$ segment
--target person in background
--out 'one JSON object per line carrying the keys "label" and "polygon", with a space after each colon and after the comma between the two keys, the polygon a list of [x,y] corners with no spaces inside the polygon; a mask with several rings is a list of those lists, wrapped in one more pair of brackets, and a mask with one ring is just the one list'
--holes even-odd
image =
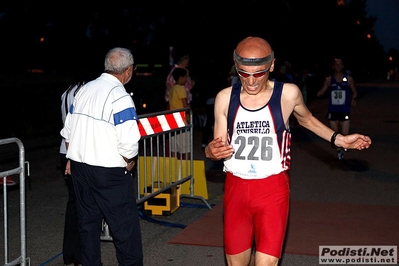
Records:
{"label": "person in background", "polygon": [[[204,126],[202,130],[202,139],[201,148],[203,149],[205,148],[207,144],[213,136],[214,112],[214,107],[216,92],[215,95],[209,95],[206,100],[205,103],[205,118],[206,120]],[[214,85],[213,83],[211,86]]]}
{"label": "person in background", "polygon": [[106,54],[104,62],[104,72],[97,78],[85,84],[77,93],[66,117],[64,126],[60,133],[66,142],[68,162],[64,173],[71,175],[76,196],[79,234],[82,256],[82,265],[101,266],[101,233],[103,220],[108,224],[116,251],[116,255],[119,265],[128,265],[143,266],[143,259],[142,238],[133,177],[131,171],[135,165],[138,153],[140,136],[137,122],[138,118],[133,100],[124,87],[131,79],[135,69],[133,56],[130,50],[122,47],[115,47]]}
{"label": "person in background", "polygon": [[[337,57],[334,58],[332,67],[334,72],[331,76],[326,77],[321,89],[317,92],[317,96],[320,97],[328,91],[329,102],[328,105],[327,118],[329,121],[331,129],[343,135],[348,135],[350,130],[351,106],[355,106],[356,104],[357,91],[353,77],[345,73],[344,72],[344,64],[342,58]],[[342,161],[345,149],[341,147],[337,147],[337,158]]]}
{"label": "person in background", "polygon": [[227,85],[230,86],[240,82],[235,69],[232,68],[229,72],[229,76],[226,80],[224,74],[221,78],[217,75],[213,75],[208,78],[208,84],[206,90],[203,90],[205,102],[205,123],[202,129],[202,137],[201,148],[204,149],[211,139],[213,139],[214,114],[214,109],[215,99],[218,92]]}
{"label": "person in background", "polygon": [[172,76],[174,80],[176,80],[175,84],[173,85],[172,86],[169,95],[169,99],[170,109],[172,110],[189,107],[188,95],[185,87],[184,86],[188,77],[188,71],[184,68],[175,68],[172,72]]}
{"label": "person in background", "polygon": [[283,63],[285,64],[280,65],[274,79],[276,81],[288,83],[294,83],[294,81],[291,74],[288,72],[287,71],[287,67],[288,69],[286,62]]}
{"label": "person in background", "polygon": [[[80,241],[79,242],[78,226],[77,215],[76,198],[72,181],[71,175],[65,173],[67,158],[66,159],[67,150],[64,137],[62,138],[59,151],[60,155],[60,166],[68,191],[68,199],[66,207],[64,228],[63,243],[62,251],[64,264],[68,265],[72,264],[76,266],[80,264],[81,260]],[[75,95],[86,82],[84,75],[79,75],[61,96],[61,116],[63,125],[69,109],[73,102]]]}
{"label": "person in background", "polygon": [[[286,83],[294,83],[293,77],[292,77],[291,73],[288,72],[288,69],[290,69],[291,64],[287,61],[284,61],[283,64],[279,65],[275,61],[275,66],[278,70],[272,74],[274,74],[273,80],[276,81]],[[295,127],[297,124],[297,122],[294,116],[292,114],[289,119],[290,122],[289,123],[291,128]]]}
{"label": "person in background", "polygon": [[169,105],[170,96],[169,96],[171,88],[175,84],[176,80],[174,79],[172,74],[174,69],[177,68],[184,68],[187,72],[187,79],[184,85],[185,90],[186,88],[187,96],[187,100],[189,104],[192,100],[192,96],[191,91],[195,84],[195,81],[191,79],[188,68],[190,58],[188,53],[182,53],[181,55],[177,55],[177,59],[178,58],[176,63],[169,73],[166,79],[166,89],[165,94],[166,110],[169,110],[170,106]]}
{"label": "person in background", "polygon": [[[183,85],[186,83],[188,76],[188,71],[184,68],[177,67],[173,69],[172,74],[173,78],[176,82],[171,88],[169,96],[169,100],[170,110],[173,110],[190,107],[188,101],[188,97],[186,89]],[[190,159],[191,150],[188,141],[190,137],[189,131],[175,135],[170,138],[172,156],[177,155],[178,158],[186,159]],[[188,120],[188,116],[186,114],[186,120]]]}
{"label": "person in background", "polygon": [[263,266],[277,266],[281,255],[286,230],[289,210],[290,184],[289,180],[291,133],[289,126],[289,117],[293,113],[301,125],[323,139],[330,142],[332,146],[361,150],[369,148],[371,144],[370,137],[360,134],[342,135],[328,127],[314,117],[304,103],[300,89],[293,83],[285,83],[269,80],[269,75],[274,69],[274,53],[268,41],[258,37],[248,37],[239,42],[233,53],[233,59],[242,85],[225,88],[216,95],[215,110],[214,138],[206,147],[204,151],[206,157],[215,161],[224,160],[224,171],[226,172],[223,203],[224,209],[224,247],[228,266],[250,265]]}
{"label": "person in background", "polygon": [[234,63],[229,72],[229,75],[227,81],[228,86],[232,86],[237,83],[240,82],[237,72],[235,68],[235,67]]}

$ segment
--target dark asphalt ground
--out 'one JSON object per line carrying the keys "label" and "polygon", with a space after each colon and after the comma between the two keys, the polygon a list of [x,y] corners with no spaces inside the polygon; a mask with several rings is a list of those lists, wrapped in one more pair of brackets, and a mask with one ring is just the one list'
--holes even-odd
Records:
{"label": "dark asphalt ground", "polygon": [[[291,199],[314,202],[331,202],[399,206],[399,140],[399,84],[357,84],[359,95],[357,106],[353,108],[351,132],[367,133],[372,139],[373,143],[369,150],[347,152],[343,161],[335,160],[335,153],[328,142],[320,139],[310,132],[296,126],[292,127],[293,133],[291,180]],[[61,252],[65,209],[67,198],[67,190],[60,172],[57,168],[58,159],[59,136],[44,136],[24,142],[26,157],[30,167],[30,175],[27,179],[26,202],[27,246],[27,255],[30,259],[30,265],[63,265]],[[141,219],[144,250],[144,261],[146,266],[178,266],[182,265],[225,266],[223,248],[169,244],[167,242],[183,229],[175,225],[188,225],[201,217],[209,211],[200,201],[182,198],[182,202],[187,205],[180,208],[170,216],[152,216],[157,222]],[[198,129],[195,134],[194,160],[205,160],[207,176],[208,203],[212,205],[222,202],[223,192],[223,176],[220,165],[206,160],[201,149],[201,133]],[[20,255],[19,250],[19,190],[14,188],[8,188],[7,198],[9,233],[9,261]],[[286,266],[303,266],[318,265],[318,257],[289,254],[284,253],[279,265]],[[327,123],[325,116],[327,105],[327,98],[313,100],[308,107],[318,119]],[[102,241],[102,260],[105,266],[117,265],[112,242]],[[0,254],[0,263],[4,263],[4,254]],[[167,226],[159,222],[167,222],[174,226]],[[0,154],[4,153],[4,149],[0,149]],[[3,241],[0,245],[4,251]]]}

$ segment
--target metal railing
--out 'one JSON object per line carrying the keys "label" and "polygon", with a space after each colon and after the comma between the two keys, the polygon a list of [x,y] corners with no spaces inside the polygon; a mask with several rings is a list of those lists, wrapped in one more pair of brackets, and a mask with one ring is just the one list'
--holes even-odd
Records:
{"label": "metal railing", "polygon": [[[193,142],[193,116],[191,108],[182,108],[182,109],[151,113],[139,116],[139,125],[142,135],[140,141],[139,156],[133,174],[137,181],[136,185],[137,197],[137,204],[143,204],[148,201],[165,192],[179,189],[179,187],[188,182],[189,186],[189,194],[178,193],[179,200],[184,197],[202,201],[209,209],[213,209],[203,196],[197,196],[194,191]],[[107,224],[104,221],[101,239],[108,241],[112,240]],[[177,143],[171,140],[175,139],[180,135],[181,144],[187,149],[180,154],[175,152]]]}
{"label": "metal railing", "polygon": [[[3,225],[4,233],[4,265],[19,265],[23,266],[30,265],[30,260],[26,254],[26,221],[25,198],[25,175],[26,165],[29,174],[29,162],[25,161],[25,149],[23,143],[17,138],[9,138],[5,139],[0,139],[0,145],[10,144],[15,143],[18,145],[19,155],[19,162],[18,167],[12,168],[5,171],[0,172],[0,178],[3,178],[3,203],[4,227]],[[19,190],[20,212],[20,256],[10,261],[9,257],[8,242],[9,238],[8,233],[9,229],[8,224],[8,194],[6,180],[7,177],[15,174],[19,174]]]}

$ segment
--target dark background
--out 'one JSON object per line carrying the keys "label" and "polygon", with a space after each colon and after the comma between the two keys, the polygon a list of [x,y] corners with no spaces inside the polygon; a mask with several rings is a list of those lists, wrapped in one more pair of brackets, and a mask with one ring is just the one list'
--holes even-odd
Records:
{"label": "dark background", "polygon": [[163,98],[166,76],[170,68],[169,47],[173,45],[175,55],[187,50],[190,55],[190,73],[196,84],[193,90],[193,108],[200,112],[207,96],[226,86],[227,77],[232,63],[232,53],[238,41],[249,35],[264,37],[272,45],[276,58],[276,68],[285,61],[291,62],[294,77],[299,78],[305,68],[313,78],[308,98],[312,99],[325,76],[330,74],[332,56],[341,56],[357,82],[380,81],[386,80],[387,72],[397,66],[398,51],[392,48],[386,53],[374,34],[375,17],[367,15],[366,0],[339,1],[335,0],[292,0],[248,1],[220,3],[205,0],[200,1],[136,1],[88,5],[81,2],[47,2],[3,1],[0,5],[1,62],[0,66],[2,95],[0,99],[1,124],[0,137],[18,136],[23,139],[39,135],[58,134],[61,127],[60,108],[60,96],[68,86],[75,74],[84,69],[88,77],[95,78],[102,72],[105,53],[112,47],[119,46],[130,48],[139,67],[136,75],[126,87],[129,92],[133,92],[139,114],[163,110],[164,106]]}
{"label": "dark background", "polygon": [[374,34],[375,17],[367,16],[366,0],[351,0],[345,5],[343,0],[281,0],[261,1],[251,0],[236,4],[222,4],[216,5],[214,1],[204,0],[202,1],[163,1],[159,3],[152,1],[131,1],[127,3],[88,6],[71,2],[53,2],[42,4],[38,0],[31,3],[5,1],[0,5],[1,50],[2,58],[7,64],[1,64],[2,72],[24,71],[34,68],[44,69],[48,72],[68,73],[79,66],[101,71],[104,54],[110,48],[116,46],[126,46],[133,50],[137,63],[161,63],[167,67],[169,58],[169,46],[187,50],[193,58],[192,67],[200,69],[212,63],[230,68],[232,51],[239,40],[249,35],[255,35],[263,37],[269,41],[274,49],[278,60],[289,60],[298,68],[310,66],[316,63],[320,65],[330,65],[331,56],[343,55],[346,63],[354,69],[359,78],[366,79],[371,75],[378,76],[385,72],[388,56],[396,51],[389,51],[387,55]]}

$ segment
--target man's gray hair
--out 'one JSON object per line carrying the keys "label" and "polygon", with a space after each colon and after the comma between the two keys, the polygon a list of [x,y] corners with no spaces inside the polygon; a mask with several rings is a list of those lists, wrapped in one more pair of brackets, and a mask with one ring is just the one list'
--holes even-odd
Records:
{"label": "man's gray hair", "polygon": [[119,47],[115,47],[108,51],[108,52],[105,57],[104,65],[106,74],[107,73],[116,74],[121,74],[130,66],[134,64],[134,61],[133,56],[130,50],[126,48]]}

